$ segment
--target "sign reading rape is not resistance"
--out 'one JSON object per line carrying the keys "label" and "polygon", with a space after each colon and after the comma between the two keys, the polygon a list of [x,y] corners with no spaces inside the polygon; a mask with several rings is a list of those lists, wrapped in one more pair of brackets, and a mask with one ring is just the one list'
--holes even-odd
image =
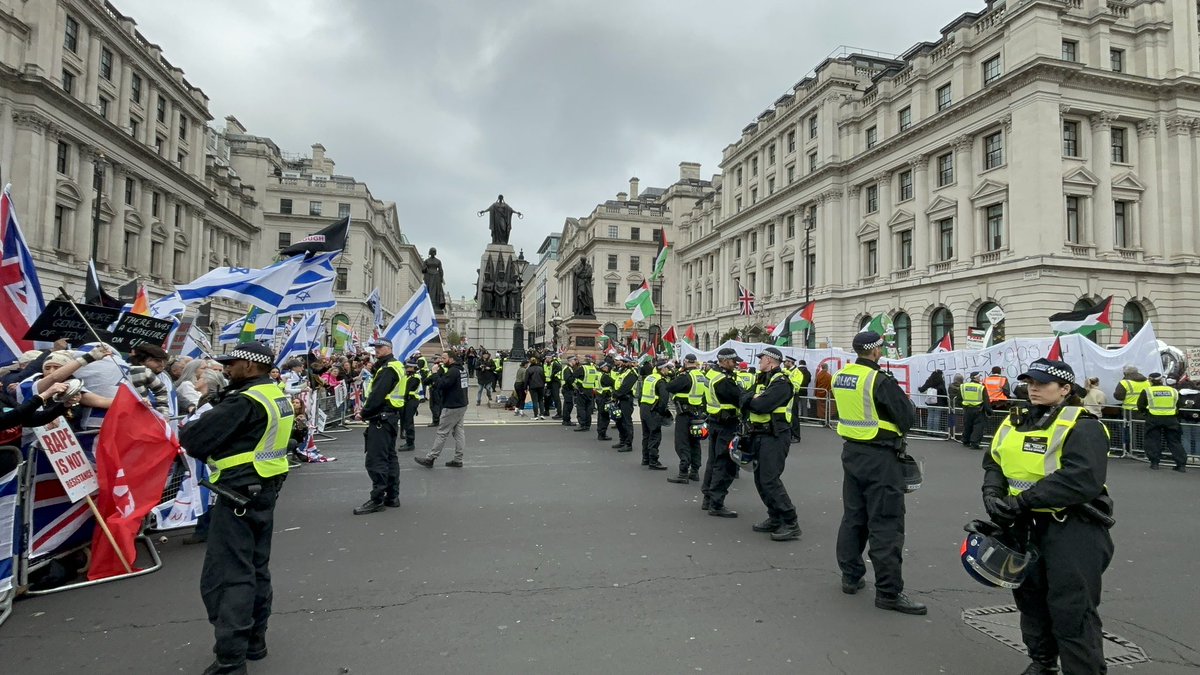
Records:
{"label": "sign reading rape is not resistance", "polygon": [[73,504],[99,490],[98,478],[91,463],[88,459],[72,430],[60,417],[45,426],[31,428],[46,453],[55,472]]}

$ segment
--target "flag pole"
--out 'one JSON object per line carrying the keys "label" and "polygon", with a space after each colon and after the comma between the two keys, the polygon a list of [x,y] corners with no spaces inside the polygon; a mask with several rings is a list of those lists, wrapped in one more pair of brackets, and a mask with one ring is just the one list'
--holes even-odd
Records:
{"label": "flag pole", "polygon": [[102,530],[106,538],[113,548],[124,569],[126,574],[131,574],[133,571],[123,552],[118,546],[114,536],[105,521],[101,515],[97,506],[89,494],[85,498],[98,525]]}
{"label": "flag pole", "polygon": [[[67,294],[64,286],[60,286],[60,291],[66,300],[74,310],[84,324],[95,339],[97,343],[108,345],[99,336],[78,307],[76,303]],[[119,368],[122,374],[122,379],[131,386],[134,386],[130,378],[129,374],[125,368]]]}

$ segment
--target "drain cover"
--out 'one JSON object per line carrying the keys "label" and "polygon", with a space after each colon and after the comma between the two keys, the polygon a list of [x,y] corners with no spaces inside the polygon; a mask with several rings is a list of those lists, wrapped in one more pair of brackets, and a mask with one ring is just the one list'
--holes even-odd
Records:
{"label": "drain cover", "polygon": [[[969,609],[963,610],[962,617],[965,623],[988,636],[1022,653],[1028,653],[1021,640],[1020,623],[1020,615],[1015,605]],[[1111,633],[1104,632],[1104,651],[1106,663],[1110,666],[1125,665],[1148,662],[1148,658],[1143,650],[1132,642]]]}

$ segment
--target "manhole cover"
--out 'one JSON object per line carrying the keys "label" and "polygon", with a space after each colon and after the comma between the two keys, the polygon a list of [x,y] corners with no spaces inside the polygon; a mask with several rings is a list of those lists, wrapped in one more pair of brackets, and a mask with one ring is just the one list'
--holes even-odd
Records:
{"label": "manhole cover", "polygon": [[[1020,627],[1020,615],[1015,605],[969,609],[963,610],[962,617],[966,624],[1004,644],[1026,655],[1027,651],[1022,642]],[[1142,649],[1130,641],[1105,631],[1103,644],[1106,663],[1110,666],[1125,665],[1148,662],[1150,660]]]}

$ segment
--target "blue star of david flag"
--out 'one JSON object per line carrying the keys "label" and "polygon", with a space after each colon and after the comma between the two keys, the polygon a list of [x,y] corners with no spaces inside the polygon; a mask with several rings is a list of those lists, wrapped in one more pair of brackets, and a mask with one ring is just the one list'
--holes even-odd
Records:
{"label": "blue star of david flag", "polygon": [[218,344],[237,344],[246,319],[242,317],[222,326],[218,338]]}
{"label": "blue star of david flag", "polygon": [[415,295],[396,313],[392,321],[383,332],[382,337],[391,341],[393,353],[398,360],[403,361],[418,350],[422,344],[440,336],[434,310],[426,285],[422,284]]}
{"label": "blue star of david flag", "polygon": [[188,284],[176,286],[176,292],[183,303],[188,304],[214,297],[224,297],[274,313],[287,297],[300,270],[303,256],[296,256],[262,269],[231,267],[217,267]]}
{"label": "blue star of david flag", "polygon": [[296,323],[279,351],[276,361],[277,367],[282,367],[284,363],[292,358],[304,356],[313,348],[317,337],[320,325],[319,315],[315,312],[307,314],[303,320]]}
{"label": "blue star of david flag", "polygon": [[[301,313],[332,308],[336,306],[333,288],[336,275],[333,264],[334,258],[340,255],[342,251],[334,251],[298,261],[298,268],[291,286],[275,314],[282,315],[288,313]],[[285,264],[295,260],[294,258],[277,264]]]}

